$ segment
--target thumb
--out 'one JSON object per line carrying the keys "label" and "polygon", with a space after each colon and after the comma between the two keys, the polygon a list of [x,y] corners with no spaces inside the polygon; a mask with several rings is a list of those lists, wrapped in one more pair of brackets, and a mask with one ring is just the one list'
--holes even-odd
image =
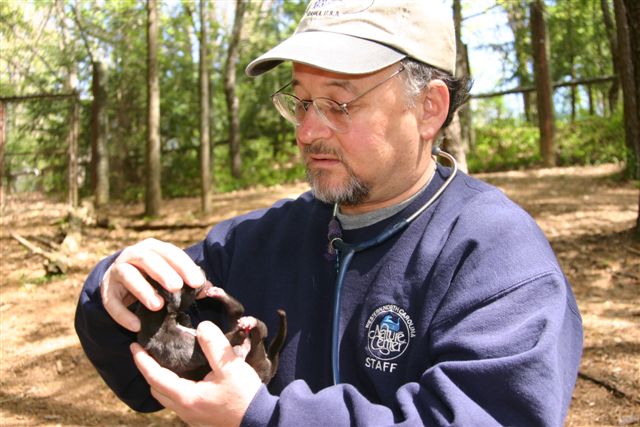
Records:
{"label": "thumb", "polygon": [[226,364],[233,361],[237,358],[228,340],[221,330],[213,323],[209,321],[202,321],[197,328],[197,337],[200,345],[211,367],[214,372],[220,371]]}

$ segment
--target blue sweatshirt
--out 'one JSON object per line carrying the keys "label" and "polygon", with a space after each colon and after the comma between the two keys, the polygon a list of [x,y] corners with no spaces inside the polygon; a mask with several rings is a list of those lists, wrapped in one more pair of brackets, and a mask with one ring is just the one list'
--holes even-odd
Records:
{"label": "blue sweatshirt", "polygon": [[[341,384],[333,385],[331,365],[332,316],[336,271],[335,262],[327,253],[327,231],[333,208],[308,194],[217,224],[203,240],[186,251],[205,271],[208,279],[242,301],[247,313],[263,320],[274,334],[277,329],[279,307],[288,312],[289,330],[276,376],[256,394],[242,422],[246,426],[284,425],[289,426],[361,425],[562,426],[573,392],[582,349],[582,325],[575,299],[546,238],[529,215],[495,188],[460,172],[435,204],[413,221],[406,230],[379,246],[356,253],[346,274],[339,320]],[[161,408],[133,363],[128,347],[136,336],[114,323],[102,306],[99,290],[100,279],[117,254],[102,261],[89,276],[80,295],[76,316],[76,329],[85,352],[109,386],[130,408],[145,412]],[[450,172],[441,166],[426,190],[399,214],[370,226],[343,232],[345,242],[360,242],[376,236],[381,230],[416,211],[436,192]],[[214,300],[200,300],[192,315],[195,323],[208,318],[225,327]]]}

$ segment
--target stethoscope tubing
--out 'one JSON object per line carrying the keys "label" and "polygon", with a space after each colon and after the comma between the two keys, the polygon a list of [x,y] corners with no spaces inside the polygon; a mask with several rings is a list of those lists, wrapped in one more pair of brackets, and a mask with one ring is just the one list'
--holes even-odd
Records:
{"label": "stethoscope tubing", "polygon": [[[388,227],[372,239],[362,242],[354,244],[345,243],[341,238],[335,238],[330,242],[337,253],[336,262],[338,266],[334,298],[332,326],[332,351],[331,358],[333,378],[334,384],[340,384],[339,349],[340,351],[339,334],[340,321],[339,317],[342,301],[342,291],[347,270],[355,253],[380,245],[403,230],[415,219],[435,202],[453,180],[458,170],[456,161],[454,157],[438,148],[434,148],[433,155],[445,157],[451,164],[451,174],[429,200],[417,211],[407,218],[403,219]],[[334,211],[337,212],[337,205]]]}

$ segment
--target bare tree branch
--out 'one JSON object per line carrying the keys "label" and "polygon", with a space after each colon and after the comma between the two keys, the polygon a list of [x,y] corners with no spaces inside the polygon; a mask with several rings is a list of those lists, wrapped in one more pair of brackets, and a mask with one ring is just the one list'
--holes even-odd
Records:
{"label": "bare tree branch", "polygon": [[[615,76],[599,76],[601,77],[586,78],[573,80],[564,82],[560,82],[552,84],[553,88],[582,85],[594,84],[613,81],[618,77]],[[499,91],[476,94],[472,94],[470,98],[478,99],[483,98],[487,98],[505,95],[536,91],[535,86],[528,86],[524,87],[520,87]]]}
{"label": "bare tree branch", "polygon": [[475,18],[476,17],[481,16],[485,14],[491,10],[495,8],[500,7],[500,5],[496,3],[496,4],[493,5],[488,7],[484,10],[480,12],[467,16],[463,17],[462,20],[463,21]]}
{"label": "bare tree branch", "polygon": [[83,24],[76,4],[72,3],[71,7],[73,11],[74,20],[79,29],[79,33],[87,51],[89,58],[92,63],[95,62],[94,59],[93,50],[90,45],[89,41],[87,37],[85,28]]}

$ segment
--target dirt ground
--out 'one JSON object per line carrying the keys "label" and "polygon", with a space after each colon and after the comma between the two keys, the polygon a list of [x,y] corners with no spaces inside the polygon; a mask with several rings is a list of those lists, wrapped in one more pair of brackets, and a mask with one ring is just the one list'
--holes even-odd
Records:
{"label": "dirt ground", "polygon": [[[138,231],[144,223],[141,205],[117,205],[110,210],[112,229],[85,227],[79,251],[72,257],[72,266],[66,275],[46,278],[41,256],[31,254],[10,236],[14,231],[47,250],[47,242],[55,242],[60,224],[66,214],[65,206],[36,194],[9,195],[2,217],[0,240],[1,252],[0,292],[0,426],[181,426],[182,422],[166,411],[146,415],[133,412],[120,402],[102,382],[83,354],[73,328],[75,306],[84,277],[99,259],[126,245],[151,236],[185,246],[203,237],[208,227],[226,217],[269,204],[282,197],[294,197],[307,187],[303,184],[215,195],[214,214],[205,217],[198,214],[199,199],[168,200],[164,205],[162,219],[151,223],[158,226],[154,231]],[[635,222],[638,203],[638,189],[631,183],[618,181],[618,165],[593,166],[485,174],[480,177],[498,186],[533,215],[546,233],[573,285],[584,320],[585,338],[584,355],[570,411],[566,426],[623,426],[640,425],[640,243],[631,239],[629,231]],[[162,227],[179,224],[181,228]]]}

